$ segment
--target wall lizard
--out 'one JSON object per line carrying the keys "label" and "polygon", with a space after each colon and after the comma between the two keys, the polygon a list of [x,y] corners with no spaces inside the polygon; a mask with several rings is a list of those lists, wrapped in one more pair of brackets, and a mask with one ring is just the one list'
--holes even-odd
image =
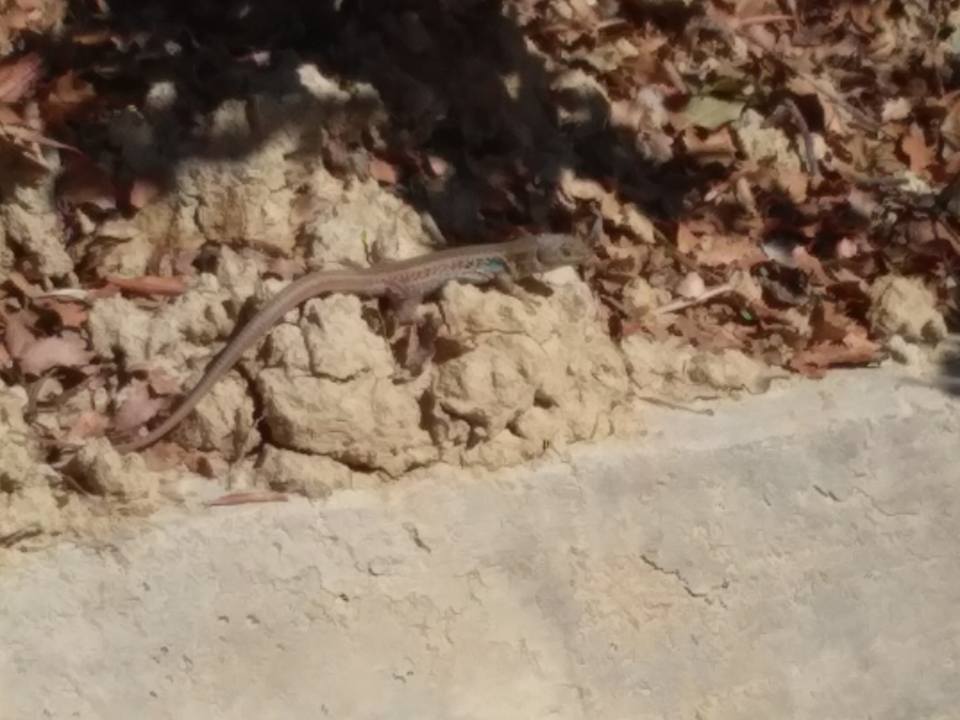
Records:
{"label": "wall lizard", "polygon": [[117,445],[118,451],[124,453],[150,446],[177,426],[209,391],[240,359],[243,353],[268,333],[283,316],[310,298],[329,293],[347,293],[370,297],[382,296],[401,303],[408,309],[426,296],[440,289],[449,281],[477,284],[525,277],[566,265],[576,265],[585,262],[591,254],[587,244],[574,236],[562,234],[545,234],[525,237],[505,243],[483,244],[443,250],[427,255],[361,269],[317,271],[297,279],[268,301],[211,361],[202,377],[158,426],[143,435]]}

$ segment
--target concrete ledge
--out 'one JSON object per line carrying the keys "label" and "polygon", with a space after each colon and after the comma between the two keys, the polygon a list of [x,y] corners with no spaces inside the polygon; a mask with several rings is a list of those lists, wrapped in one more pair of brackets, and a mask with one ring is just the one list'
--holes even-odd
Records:
{"label": "concrete ledge", "polygon": [[568,457],[498,476],[465,478],[459,471],[442,470],[377,491],[340,492],[326,502],[233,507],[158,515],[105,551],[69,546],[13,558],[0,571],[0,715],[4,718],[458,718],[955,718],[960,700],[960,414],[956,401],[926,387],[904,386],[884,372],[849,372],[722,406],[713,418],[651,408],[647,436],[575,449]]}

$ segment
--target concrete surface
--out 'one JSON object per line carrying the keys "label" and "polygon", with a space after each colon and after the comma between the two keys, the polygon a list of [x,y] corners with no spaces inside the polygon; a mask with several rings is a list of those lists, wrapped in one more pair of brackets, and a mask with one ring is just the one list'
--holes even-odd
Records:
{"label": "concrete surface", "polygon": [[876,720],[957,717],[960,712],[960,436],[957,403],[930,389],[903,386],[883,372],[851,372],[722,406],[713,418],[650,407],[650,433],[634,439],[575,448],[569,456],[494,477],[468,477],[442,468],[378,491],[340,492],[327,501],[220,508],[155,516],[99,552],[70,545],[8,561],[0,571],[0,717],[5,718],[480,718],[872,718]]}

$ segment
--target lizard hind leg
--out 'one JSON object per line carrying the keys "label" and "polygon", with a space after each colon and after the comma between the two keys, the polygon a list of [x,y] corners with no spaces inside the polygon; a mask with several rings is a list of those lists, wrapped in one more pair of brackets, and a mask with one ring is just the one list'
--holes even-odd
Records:
{"label": "lizard hind leg", "polygon": [[404,375],[416,376],[433,354],[434,342],[439,331],[440,322],[433,312],[420,312],[421,297],[391,293],[387,296],[393,308],[394,326],[388,341],[399,350]]}

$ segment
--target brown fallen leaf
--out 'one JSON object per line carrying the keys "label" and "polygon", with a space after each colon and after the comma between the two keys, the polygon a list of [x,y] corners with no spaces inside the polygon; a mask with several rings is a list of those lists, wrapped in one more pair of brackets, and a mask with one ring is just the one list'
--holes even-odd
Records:
{"label": "brown fallen leaf", "polygon": [[681,221],[677,223],[677,228],[675,241],[678,251],[684,254],[692,254],[699,244],[699,237],[695,235],[689,225]]}
{"label": "brown fallen leaf", "polygon": [[791,259],[795,266],[809,275],[818,283],[822,285],[830,285],[831,279],[823,267],[819,259],[811,254],[801,245],[796,245],[791,252]]}
{"label": "brown fallen leaf", "polygon": [[286,494],[272,491],[263,490],[259,491],[248,491],[231,493],[205,503],[208,507],[227,506],[256,503],[273,502],[285,502],[289,500]]}
{"label": "brown fallen leaf", "polygon": [[379,182],[389,185],[395,185],[399,179],[399,174],[397,168],[392,164],[379,158],[374,157],[370,159],[369,166],[370,173],[373,178]]}
{"label": "brown fallen leaf", "polygon": [[89,309],[85,304],[68,300],[53,298],[42,298],[35,301],[35,305],[56,313],[63,327],[75,329],[83,326],[89,315]]}
{"label": "brown fallen leaf", "polygon": [[127,202],[131,208],[138,210],[143,209],[160,195],[162,191],[161,186],[147,178],[140,177],[134,180],[130,185],[127,195]]}
{"label": "brown fallen leaf", "polygon": [[815,343],[842,343],[852,333],[856,333],[857,325],[853,320],[841,312],[833,302],[824,301],[817,304],[811,314],[810,319],[812,333],[811,338]]}
{"label": "brown fallen leaf", "polygon": [[926,144],[923,130],[914,122],[902,137],[899,144],[899,148],[908,159],[910,170],[916,173],[920,173],[931,165],[935,159],[935,150]]}
{"label": "brown fallen leaf", "polygon": [[124,400],[113,417],[113,426],[118,433],[129,433],[153,419],[167,404],[164,398],[151,396],[148,383],[140,380],[134,380],[126,392]]}
{"label": "brown fallen leaf", "polygon": [[81,78],[77,72],[71,70],[55,78],[42,104],[42,116],[49,125],[60,125],[78,115],[95,100],[96,94],[92,85]]}
{"label": "brown fallen leaf", "polygon": [[40,132],[25,125],[14,123],[4,123],[0,125],[0,137],[6,137],[15,141],[24,142],[31,142],[39,145],[52,147],[58,149],[65,150],[79,154],[83,153],[76,147],[66,144],[45,136]]}
{"label": "brown fallen leaf", "polygon": [[857,365],[869,363],[879,359],[880,351],[880,346],[865,337],[859,338],[848,335],[842,343],[833,343],[825,342],[817,343],[795,354],[788,363],[790,368],[809,377],[818,378],[823,376],[828,368],[837,365]]}
{"label": "brown fallen leaf", "polygon": [[856,241],[848,237],[844,237],[837,241],[834,252],[837,258],[844,259],[849,259],[854,257],[859,254],[860,249]]}
{"label": "brown fallen leaf", "polygon": [[703,162],[718,162],[727,164],[735,160],[737,149],[728,127],[723,127],[712,132],[702,133],[693,128],[687,128],[682,135],[684,145],[689,155]]}
{"label": "brown fallen leaf", "polygon": [[86,157],[77,156],[67,157],[64,171],[58,179],[56,189],[58,200],[74,206],[91,206],[103,210],[111,210],[117,208],[117,189],[111,174]]}
{"label": "brown fallen leaf", "polygon": [[6,324],[4,338],[4,342],[7,350],[10,356],[15,359],[19,359],[29,346],[36,342],[36,336],[29,328],[25,318],[25,313],[21,312],[6,315]]}
{"label": "brown fallen leaf", "polygon": [[55,367],[76,367],[87,364],[93,358],[93,353],[86,349],[86,343],[80,336],[72,334],[40,339],[27,347],[22,353],[19,359],[20,368],[23,373],[29,375],[40,375]]}
{"label": "brown fallen leaf", "polygon": [[732,265],[741,269],[749,269],[756,265],[767,261],[766,255],[753,239],[746,237],[736,237],[714,236],[707,241],[701,248],[694,253],[695,257],[699,263],[710,266]]}
{"label": "brown fallen leaf", "polygon": [[112,275],[106,277],[106,282],[126,292],[142,295],[152,295],[175,296],[183,294],[187,289],[186,281],[182,278],[171,276],[152,276],[148,275],[131,278]]}
{"label": "brown fallen leaf", "polygon": [[22,116],[15,110],[11,107],[0,103],[0,126],[12,124],[20,124],[23,120]]}
{"label": "brown fallen leaf", "polygon": [[69,36],[69,41],[77,45],[85,46],[108,45],[106,44],[120,45],[122,41],[120,37],[116,35],[114,31],[108,28],[97,28],[88,30],[73,30]]}
{"label": "brown fallen leaf", "polygon": [[34,298],[42,292],[38,287],[31,283],[20,273],[16,271],[12,271],[7,274],[6,282],[15,287],[25,298]]}
{"label": "brown fallen leaf", "polygon": [[81,412],[71,424],[67,431],[66,436],[66,440],[82,440],[87,438],[98,437],[104,434],[110,425],[109,418],[102,413],[92,410]]}
{"label": "brown fallen leaf", "polygon": [[776,182],[788,195],[794,203],[799,205],[806,201],[808,193],[810,178],[807,173],[799,170],[792,170],[784,168],[779,168],[776,177]]}
{"label": "brown fallen leaf", "polygon": [[449,175],[451,171],[450,164],[443,158],[434,154],[428,154],[426,157],[425,166],[433,177],[444,177]]}
{"label": "brown fallen leaf", "polygon": [[42,59],[38,53],[33,52],[15,59],[0,63],[0,102],[7,103],[17,103],[27,95],[34,87],[42,71]]}
{"label": "brown fallen leaf", "polygon": [[147,383],[154,394],[158,396],[168,396],[180,394],[182,391],[181,383],[175,378],[163,369],[152,367],[147,370]]}

